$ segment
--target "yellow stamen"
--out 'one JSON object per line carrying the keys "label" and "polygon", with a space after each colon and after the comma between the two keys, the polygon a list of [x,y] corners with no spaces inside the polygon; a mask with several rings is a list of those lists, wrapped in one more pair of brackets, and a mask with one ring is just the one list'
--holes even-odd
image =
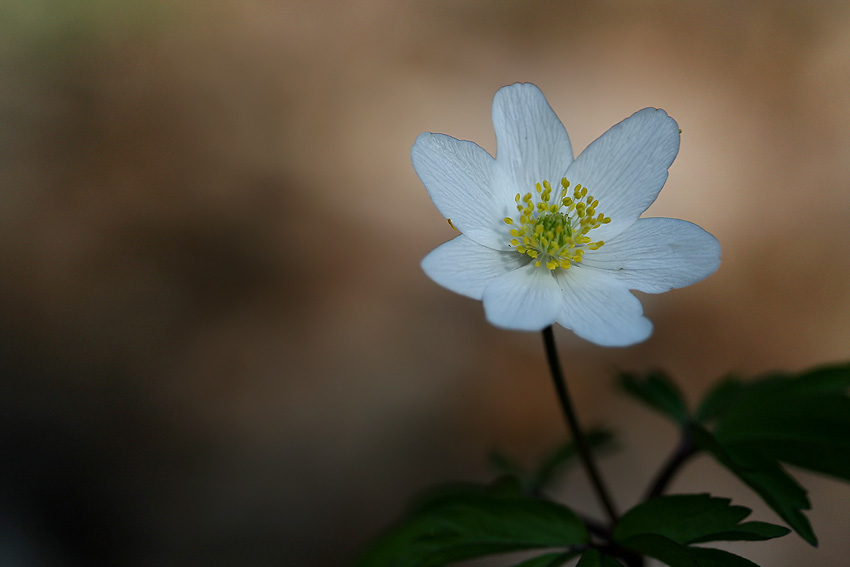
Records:
{"label": "yellow stamen", "polygon": [[545,266],[548,270],[567,269],[581,261],[586,250],[598,250],[605,242],[601,240],[595,242],[587,235],[602,225],[610,223],[611,219],[598,211],[599,200],[589,193],[587,188],[580,184],[574,185],[569,196],[570,182],[562,177],[558,191],[553,193],[553,187],[547,179],[535,184],[534,191],[524,195],[517,193],[515,199],[520,216],[518,224],[512,217],[506,217],[503,222],[513,227],[508,231],[512,238],[509,243],[516,251],[533,259],[536,267]]}

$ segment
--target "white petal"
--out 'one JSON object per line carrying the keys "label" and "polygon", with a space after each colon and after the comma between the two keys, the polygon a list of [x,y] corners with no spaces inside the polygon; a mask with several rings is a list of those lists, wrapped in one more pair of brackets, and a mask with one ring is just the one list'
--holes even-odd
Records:
{"label": "white petal", "polygon": [[575,266],[565,271],[559,269],[557,279],[563,291],[563,308],[557,320],[561,325],[574,331],[578,336],[602,346],[626,346],[643,341],[651,335],[652,323],[644,317],[642,307],[639,300],[629,292],[626,286],[602,272],[584,269],[580,266]]}
{"label": "white petal", "polygon": [[441,134],[424,133],[418,136],[411,150],[411,159],[414,168],[440,213],[462,232],[477,242],[498,249],[508,250],[508,229],[504,222],[510,203],[494,195],[491,185],[495,160],[484,150],[473,142],[460,140]]}
{"label": "white petal", "polygon": [[486,316],[489,322],[498,327],[516,330],[539,331],[553,323],[560,312],[563,303],[560,290],[550,270],[529,264],[525,267],[500,276],[484,289],[483,302]]}
{"label": "white petal", "polygon": [[582,266],[604,270],[629,288],[649,293],[658,293],[694,284],[712,274],[719,267],[721,251],[719,242],[710,234],[698,226],[683,220],[664,218],[641,218],[627,230],[605,244],[598,250],[585,254]]}
{"label": "white petal", "polygon": [[460,235],[436,248],[423,259],[421,265],[426,274],[438,284],[456,293],[481,300],[486,286],[498,277],[523,266],[529,258],[514,251],[505,252],[497,251],[481,245],[464,235]]}
{"label": "white petal", "polygon": [[532,191],[537,183],[547,180],[556,188],[573,160],[572,148],[567,132],[538,87],[532,84],[517,83],[500,89],[494,97],[492,115],[497,142],[497,165],[500,175],[497,180],[503,195],[512,205],[514,196]]}
{"label": "white petal", "polygon": [[573,186],[580,184],[588,188],[589,193],[599,200],[598,211],[611,218],[612,222],[593,231],[590,236],[595,240],[609,240],[630,226],[653,203],[668,177],[668,169],[678,153],[680,136],[677,123],[662,110],[647,107],[614,126],[592,143],[578,156],[565,175]]}

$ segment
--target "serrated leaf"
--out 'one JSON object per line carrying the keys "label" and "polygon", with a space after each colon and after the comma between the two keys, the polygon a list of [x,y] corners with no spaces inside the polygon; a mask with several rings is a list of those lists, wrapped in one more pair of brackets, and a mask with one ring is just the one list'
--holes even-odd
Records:
{"label": "serrated leaf", "polygon": [[575,567],[622,567],[622,564],[618,561],[610,556],[604,555],[596,549],[590,549],[585,551],[581,558]]}
{"label": "serrated leaf", "polygon": [[795,400],[785,400],[772,405],[744,408],[722,418],[718,422],[714,431],[715,437],[726,446],[740,445],[745,450],[755,449],[766,456],[850,481],[850,399],[841,394],[836,396],[816,395],[801,395]]}
{"label": "serrated leaf", "polygon": [[700,567],[759,567],[758,565],[747,559],[723,550],[708,548],[689,547],[689,552],[699,563]]}
{"label": "serrated leaf", "polygon": [[847,396],[847,391],[850,386],[850,366],[821,368],[795,376],[780,376],[774,375],[745,384],[739,393],[727,402],[727,408],[719,415],[722,419],[715,428],[716,433],[728,429],[741,429],[733,426],[739,422],[772,430],[786,424],[775,417],[785,416],[822,418],[826,417],[831,421],[846,425],[850,419],[846,412],[850,400]]}
{"label": "serrated leaf", "polygon": [[756,451],[780,461],[806,469],[841,479],[850,482],[850,447],[847,447],[847,439],[838,439],[831,436],[818,440],[793,440],[789,439],[781,440],[767,439],[759,442],[747,443],[735,443],[734,446],[742,451]]}
{"label": "serrated leaf", "polygon": [[659,497],[640,504],[626,512],[619,521],[613,533],[614,540],[622,542],[639,534],[651,533],[664,536],[677,543],[685,545],[698,542],[769,539],[778,536],[772,534],[784,535],[788,530],[782,527],[761,522],[739,523],[750,514],[751,510],[743,506],[731,505],[729,499],[714,497],[707,494],[686,494]]}
{"label": "serrated leaf", "polygon": [[850,481],[850,398],[846,395],[850,384],[850,364],[819,368],[794,375],[773,375],[748,383],[718,387],[703,403],[699,415],[701,419],[714,419],[713,435],[727,450],[736,447],[740,453],[758,452],[763,456]]}
{"label": "serrated leaf", "polygon": [[643,402],[650,407],[669,417],[679,424],[684,425],[690,421],[690,415],[682,393],[665,373],[656,370],[642,377],[633,374],[623,373],[620,377],[620,385],[626,393]]}
{"label": "serrated leaf", "polygon": [[545,554],[534,557],[512,567],[559,567],[567,562],[581,553],[580,551],[571,551],[567,552],[558,552]]}
{"label": "serrated leaf", "polygon": [[705,395],[697,408],[695,415],[696,420],[703,423],[714,419],[725,412],[727,408],[734,404],[735,402],[745,389],[745,385],[741,379],[735,376],[729,376],[719,382]]}
{"label": "serrated leaf", "polygon": [[647,533],[634,536],[620,543],[625,547],[640,554],[657,559],[670,567],[701,567],[697,560],[692,556],[688,548],[662,535]]}
{"label": "serrated leaf", "polygon": [[850,363],[813,369],[796,374],[772,374],[752,382],[718,386],[703,403],[698,414],[701,419],[715,421],[712,433],[696,432],[703,440],[696,443],[712,454],[758,493],[796,532],[814,546],[817,541],[806,518],[801,511],[810,507],[805,491],[784,469],[780,463],[787,463],[850,481]]}
{"label": "serrated leaf", "polygon": [[736,555],[722,550],[689,546],[687,547],[658,534],[643,534],[631,538],[623,543],[624,546],[643,555],[654,558],[671,567],[759,567],[754,562]]}
{"label": "serrated leaf", "polygon": [[697,538],[690,543],[703,543],[711,541],[762,541],[781,537],[788,534],[791,530],[783,526],[762,522],[753,521],[740,524],[733,530],[712,534],[709,539]]}
{"label": "serrated leaf", "polygon": [[725,446],[705,429],[697,425],[692,425],[691,434],[695,444],[700,448],[713,455],[718,462],[729,470],[759,494],[762,498],[791,528],[812,545],[817,545],[817,541],[807,517],[801,511],[811,508],[805,490],[774,460],[752,451],[742,451],[738,448]]}
{"label": "serrated leaf", "polygon": [[587,543],[589,536],[583,523],[569,508],[549,501],[468,493],[441,497],[426,503],[371,547],[355,564],[359,567],[440,567],[448,563],[505,552],[551,548],[562,548]]}

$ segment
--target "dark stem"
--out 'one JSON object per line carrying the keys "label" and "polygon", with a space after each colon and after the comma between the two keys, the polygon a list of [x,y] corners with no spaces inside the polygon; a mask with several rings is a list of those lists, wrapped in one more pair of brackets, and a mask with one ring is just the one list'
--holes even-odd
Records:
{"label": "dark stem", "polygon": [[659,471],[646,494],[643,500],[648,500],[662,495],[672,479],[684,463],[698,452],[687,429],[683,429],[681,441],[679,445]]}
{"label": "dark stem", "polygon": [[618,516],[606,487],[595,464],[588,444],[576,416],[561,369],[554,340],[552,326],[548,326],[543,331],[543,336],[547,359],[552,375],[559,401],[573,439],[584,467],[594,487],[598,497],[609,519],[611,526],[615,525]]}
{"label": "dark stem", "polygon": [[611,541],[611,528],[603,523],[587,517],[583,515],[579,515],[581,520],[587,528],[590,533],[605,541]]}
{"label": "dark stem", "polygon": [[629,567],[644,567],[644,558],[638,554],[629,550],[624,549],[611,542],[612,537],[610,527],[603,524],[592,519],[580,516],[581,520],[585,525],[590,533],[605,542],[604,544],[595,546],[599,549],[609,554],[622,558]]}

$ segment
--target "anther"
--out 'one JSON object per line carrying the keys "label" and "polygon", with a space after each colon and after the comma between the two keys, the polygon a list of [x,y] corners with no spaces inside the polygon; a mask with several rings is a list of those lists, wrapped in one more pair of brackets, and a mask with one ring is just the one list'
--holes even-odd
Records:
{"label": "anther", "polygon": [[[534,191],[524,194],[517,193],[514,198],[520,215],[518,221],[511,217],[505,217],[503,222],[512,227],[509,231],[511,237],[510,244],[518,252],[531,257],[537,267],[545,265],[548,270],[566,269],[581,261],[586,249],[595,250],[604,245],[603,241],[593,242],[586,234],[611,220],[602,213],[597,213],[598,200],[588,193],[588,189],[579,184],[572,189],[572,197],[562,193],[558,201],[552,202],[552,185],[547,179],[535,184]],[[571,183],[563,177],[559,182],[565,193]]]}

